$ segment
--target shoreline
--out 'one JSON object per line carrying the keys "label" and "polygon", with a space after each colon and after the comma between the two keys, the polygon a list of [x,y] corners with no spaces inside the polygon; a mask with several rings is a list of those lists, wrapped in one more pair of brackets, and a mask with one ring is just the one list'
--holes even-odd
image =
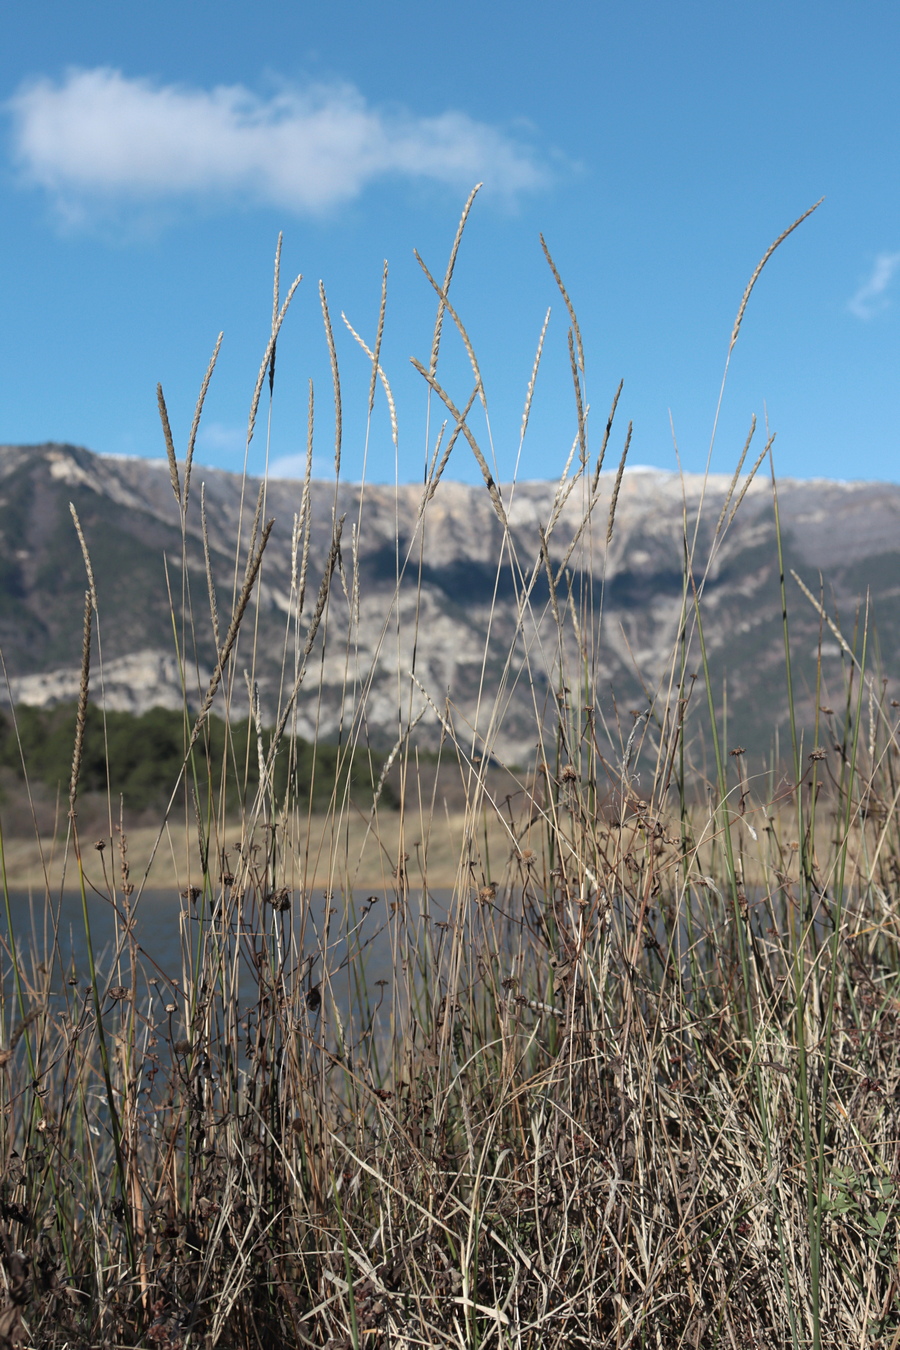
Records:
{"label": "shoreline", "polygon": [[[314,816],[299,823],[290,851],[277,862],[278,882],[292,889],[395,890],[397,861],[405,853],[408,884],[413,888],[453,889],[459,879],[466,829],[472,826],[463,813],[426,820],[410,813],[383,812],[371,823],[359,814],[339,821],[330,816]],[[137,890],[181,892],[201,882],[202,874],[196,830],[181,823],[163,828],[142,825],[125,833],[129,881]],[[11,890],[38,895],[80,891],[78,865],[73,843],[63,835],[38,837],[6,836],[1,843],[6,885]],[[93,833],[80,844],[86,887],[93,892],[122,891],[120,837]],[[498,873],[506,867],[514,841],[496,817],[478,823],[477,837],[478,853],[486,853]],[[236,871],[235,843],[241,838],[241,823],[226,823],[216,850],[224,858],[220,870]],[[480,886],[491,878],[473,878]]]}

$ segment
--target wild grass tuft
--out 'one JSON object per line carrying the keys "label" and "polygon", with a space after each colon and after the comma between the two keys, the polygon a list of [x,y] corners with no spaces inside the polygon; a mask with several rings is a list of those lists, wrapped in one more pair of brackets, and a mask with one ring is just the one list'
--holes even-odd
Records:
{"label": "wild grass tuft", "polygon": [[[499,484],[489,466],[486,385],[449,291],[471,196],[441,285],[430,360],[414,364],[450,420],[428,462],[414,540],[396,540],[397,584],[382,636],[396,628],[398,657],[397,742],[378,758],[366,742],[371,671],[358,667],[358,541],[366,534],[365,492],[348,549],[338,509],[324,573],[311,576],[309,474],[293,529],[291,603],[276,673],[281,695],[272,730],[263,724],[256,681],[269,654],[254,639],[254,598],[264,577],[270,529],[261,493],[252,526],[237,537],[231,614],[213,588],[203,491],[199,495],[208,592],[173,601],[173,632],[188,687],[210,629],[217,662],[195,714],[185,705],[169,803],[156,837],[185,857],[178,969],[155,966],[142,935],[146,879],[133,881],[127,818],[110,802],[111,835],[86,847],[77,815],[92,631],[105,597],[89,594],[68,822],[90,959],[87,984],[75,974],[62,937],[59,895],[47,888],[39,942],[3,878],[7,923],[0,956],[0,1241],[4,1287],[0,1347],[547,1347],[896,1347],[900,1341],[900,963],[897,726],[871,663],[867,615],[845,633],[811,593],[783,592],[786,691],[791,699],[791,761],[754,764],[726,739],[725,711],[710,683],[698,522],[684,514],[682,614],[667,676],[618,725],[603,696],[598,646],[606,564],[631,429],[616,474],[599,477],[620,394],[593,449],[582,339],[570,293],[543,245],[569,318],[575,447],[526,557],[507,524],[516,486]],[[449,458],[469,445],[498,520],[497,586],[474,726],[414,665],[429,514]],[[793,593],[840,636],[847,678],[843,707],[822,715],[810,744],[793,703],[789,609]],[[304,771],[331,774],[314,833],[311,807],[323,792],[297,780],[296,709],[317,707],[326,652],[344,661],[346,699],[339,743]],[[498,742],[515,683],[531,690],[536,752],[530,765],[498,767]],[[475,389],[457,401],[437,376],[453,324],[469,357]],[[250,442],[287,308],[276,279],[272,331],[251,403]],[[750,432],[712,538],[719,547],[772,441],[739,487]],[[88,898],[96,891],[114,919],[115,945],[95,960]],[[336,471],[343,439],[337,351],[323,288],[320,299],[334,387]],[[396,437],[396,410],[381,360],[384,296],[371,361],[368,414],[381,381]],[[159,394],[181,535],[190,503]],[[391,952],[390,976],[375,979],[368,961],[376,936]],[[374,841],[381,863],[379,894],[361,898],[374,869],[360,859]],[[504,606],[515,617],[513,641],[498,654],[494,634]],[[439,755],[424,756],[415,736],[425,720],[438,729]],[[526,431],[546,324],[528,385],[521,435]],[[441,803],[453,774],[461,804],[451,819]],[[441,849],[446,890],[428,879]],[[400,581],[419,567],[412,607]],[[757,268],[733,329],[730,359]],[[389,774],[400,808],[385,806]]]}

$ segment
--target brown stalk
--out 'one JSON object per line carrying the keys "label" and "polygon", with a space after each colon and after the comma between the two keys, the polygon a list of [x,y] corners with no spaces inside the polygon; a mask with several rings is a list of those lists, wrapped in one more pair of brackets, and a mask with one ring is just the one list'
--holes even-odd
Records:
{"label": "brown stalk", "polygon": [[573,306],[542,233],[540,239],[541,246],[555,281],[566,306],[575,338],[575,343],[577,351],[577,366],[582,378],[585,373],[584,352],[579,323]]}
{"label": "brown stalk", "polygon": [[611,497],[606,538],[607,547],[610,543],[612,538],[617,503],[632,434],[632,424],[629,423],[625,443],[618,467]]}
{"label": "brown stalk", "polygon": [[[192,465],[196,440],[203,408],[224,336],[220,331],[202,383],[196,404],[189,436],[187,451],[185,456],[183,498],[179,503],[186,514],[189,493]],[[177,462],[174,467],[177,480]],[[172,471],[172,461],[170,461],[170,475]]]}
{"label": "brown stalk", "polygon": [[448,295],[464,230],[476,196],[482,185],[480,182],[471,191],[464,206],[451,250],[445,275],[443,286],[439,292],[440,296],[436,318],[431,353],[429,363],[429,373],[432,377],[436,374],[441,337],[445,304],[443,297]]}
{"label": "brown stalk", "polygon": [[342,433],[342,412],[340,378],[333,332],[323,282],[319,282],[319,292],[330,362],[333,386],[335,415],[335,440],[334,459],[336,480],[340,475]]}
{"label": "brown stalk", "polygon": [[180,510],[182,505],[181,486],[180,488],[177,460],[165,401],[161,383],[157,383],[157,396],[158,408],[163,431],[172,488]]}
{"label": "brown stalk", "polygon": [[742,297],[730,340],[728,352],[729,358],[735,346],[750,296],[761,273],[768,261],[781,244],[810,216],[817,210],[824,200],[824,195],[783,231],[771,245],[761,259],[753,273]]}
{"label": "brown stalk", "polygon": [[481,471],[495,511],[502,524],[507,525],[506,515],[499,490],[494,480],[484,456],[462,413],[456,408],[449,396],[442,388],[437,380],[415,358],[411,358],[411,363],[441,399],[466,437]]}
{"label": "brown stalk", "polygon": [[188,749],[193,748],[212,705],[235,642],[260,569],[263,555],[274,525],[274,519],[270,519],[264,526],[256,553],[249,558],[245,579],[212,675],[203,704],[193,726]]}
{"label": "brown stalk", "polygon": [[212,570],[205,496],[205,484],[201,484],[201,531],[203,546],[210,614],[215,645],[218,652],[220,645],[219,619],[216,592]]}
{"label": "brown stalk", "polygon": [[86,591],[85,596],[83,627],[83,641],[80,685],[76,711],[75,734],[69,789],[69,816],[74,821],[79,779],[81,769],[89,692],[91,643],[91,632],[93,612],[93,604],[90,591]]}

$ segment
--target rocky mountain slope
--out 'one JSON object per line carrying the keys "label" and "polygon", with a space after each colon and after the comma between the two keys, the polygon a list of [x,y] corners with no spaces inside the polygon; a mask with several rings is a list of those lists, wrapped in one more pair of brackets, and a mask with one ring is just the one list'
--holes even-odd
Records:
{"label": "rocky mountain slope", "polygon": [[[579,481],[556,513],[557,483],[527,482],[500,488],[506,528],[485,488],[442,481],[422,512],[423,488],[311,483],[307,583],[299,626],[296,601],[304,556],[294,523],[303,506],[302,482],[270,480],[262,513],[276,522],[233,660],[227,712],[246,716],[249,680],[258,684],[264,718],[273,718],[294,669],[327,562],[335,517],[345,516],[341,552],[320,634],[297,705],[299,734],[333,736],[355,722],[370,740],[386,746],[421,712],[416,737],[434,747],[448,724],[478,750],[521,763],[533,757],[538,725],[558,694],[562,652],[570,702],[578,701],[579,649],[591,668],[599,705],[593,714],[615,744],[629,733],[632,710],[665,706],[681,622],[685,528],[692,539],[716,704],[727,717],[727,741],[767,749],[786,714],[782,616],[771,482],[753,481],[733,521],[712,546],[729,481],[633,470],[622,481],[609,548],[605,539],[614,475],[602,475],[592,515],[584,526],[586,487]],[[198,702],[216,658],[201,523],[201,484],[222,640],[243,575],[259,483],[195,466],[184,531],[165,462],[98,456],[70,445],[0,446],[0,648],[13,700],[45,706],[77,695],[86,571],[69,507],[75,506],[91,557],[99,602],[99,649],[92,676],[94,696],[119,710],[182,705],[181,656],[190,701]],[[840,645],[821,618],[789,573],[794,568],[852,641],[859,606],[869,595],[870,643],[890,698],[900,685],[900,487],[888,484],[781,481],[779,495],[796,682],[802,712],[808,719],[814,702],[817,653],[822,650],[822,702],[841,698],[843,657]],[[699,649],[689,620],[688,675],[699,672]]]}

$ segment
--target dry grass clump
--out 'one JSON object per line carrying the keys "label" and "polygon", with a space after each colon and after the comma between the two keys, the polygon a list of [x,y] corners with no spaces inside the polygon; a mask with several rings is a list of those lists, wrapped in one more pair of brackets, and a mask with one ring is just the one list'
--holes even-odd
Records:
{"label": "dry grass clump", "polygon": [[[793,771],[787,780],[720,744],[716,707],[687,700],[687,670],[704,669],[703,565],[686,521],[683,625],[666,686],[620,737],[603,723],[594,659],[604,554],[615,520],[593,521],[611,420],[592,459],[581,337],[555,266],[570,318],[576,445],[531,557],[497,559],[515,575],[520,640],[483,691],[484,718],[468,737],[413,675],[428,710],[466,792],[450,899],[436,895],[427,864],[443,830],[433,767],[415,760],[416,712],[401,710],[401,734],[385,771],[400,772],[401,812],[385,827],[378,776],[356,800],[336,799],[316,848],[290,792],[276,799],[270,771],[324,641],[353,647],[354,576],[345,574],[339,518],[325,576],[307,577],[309,519],[296,521],[293,609],[285,636],[278,728],[256,742],[260,788],[236,828],[199,790],[210,775],[203,720],[212,707],[254,706],[253,596],[268,539],[264,497],[247,511],[230,604],[208,597],[220,657],[199,718],[185,720],[185,762],[164,829],[181,813],[190,872],[182,903],[180,969],[157,969],[141,945],[142,875],[131,866],[126,828],[113,818],[98,854],[78,831],[78,751],[72,768],[70,866],[84,897],[85,978],[73,969],[50,888],[40,934],[26,932],[8,897],[2,990],[0,1231],[4,1288],[0,1347],[573,1347],[898,1346],[900,927],[893,901],[900,873],[896,726],[868,671],[864,631],[846,643],[847,702],[804,755],[801,728],[792,726]],[[423,380],[449,412],[450,429],[427,468],[420,521],[461,436],[475,454],[500,522],[508,508],[469,420],[485,386],[450,295],[455,245]],[[510,678],[533,680],[538,757],[502,800],[491,792],[488,766]],[[438,380],[441,331],[452,322],[464,336],[474,381],[460,407]],[[117,944],[101,965],[93,955],[86,874],[115,912]],[[354,889],[360,850],[374,838],[384,863],[382,895],[361,901]],[[355,698],[341,752],[365,759],[365,679],[347,678]],[[189,667],[196,612],[187,593],[175,607],[181,656]],[[559,552],[549,542],[573,493],[583,500],[581,523]],[[284,313],[276,291],[273,331],[252,403],[251,435]],[[392,978],[374,980],[366,965],[377,933],[391,945]],[[168,437],[173,491],[184,520],[190,484]],[[701,725],[716,769],[706,782],[691,761]],[[572,558],[598,585],[580,596],[564,580]],[[551,712],[538,699],[537,669],[551,675]],[[339,638],[336,575],[346,599],[347,633]],[[83,696],[88,697],[94,625],[85,641]],[[390,391],[375,345],[371,371]],[[738,469],[727,508],[746,490]],[[329,889],[323,911],[312,891],[324,879]],[[337,363],[322,292],[339,408]],[[714,548],[734,517],[723,509]]]}

